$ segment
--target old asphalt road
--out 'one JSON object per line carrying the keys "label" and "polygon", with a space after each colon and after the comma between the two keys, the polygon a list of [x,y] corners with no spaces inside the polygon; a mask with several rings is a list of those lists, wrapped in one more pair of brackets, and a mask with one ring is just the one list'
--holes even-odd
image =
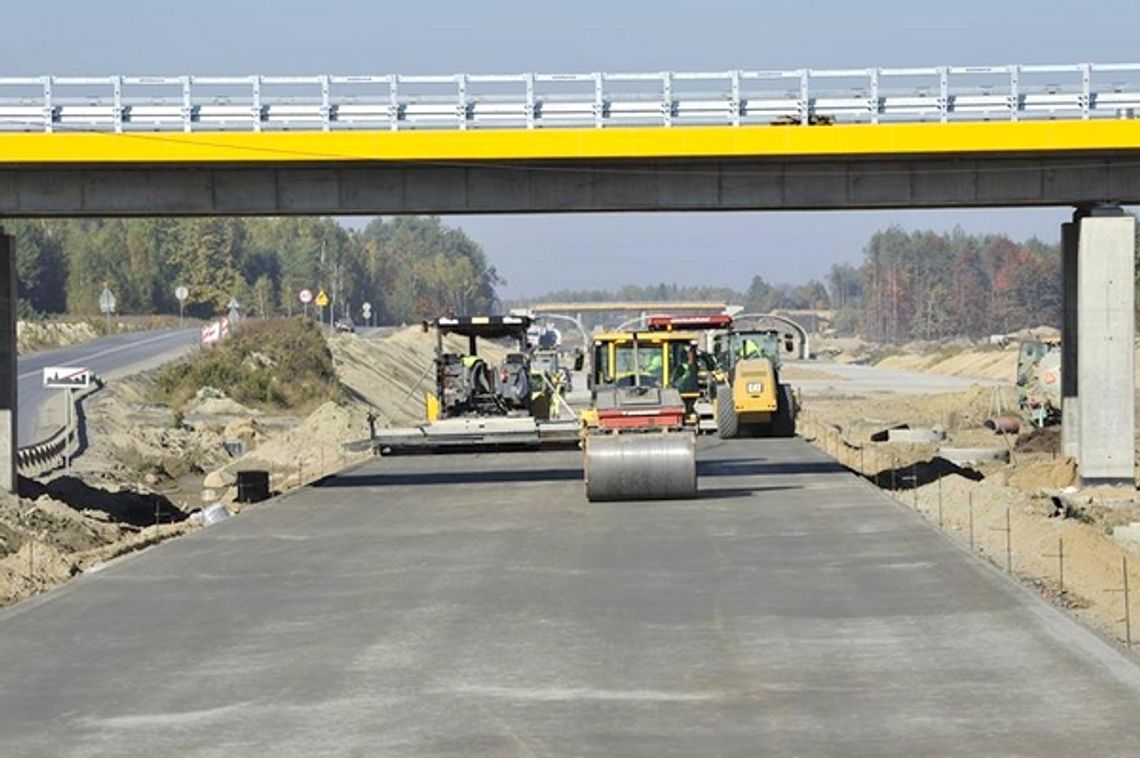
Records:
{"label": "old asphalt road", "polygon": [[799,440],[709,441],[702,451],[702,499],[689,502],[587,505],[575,452],[383,459],[187,538],[176,540],[0,614],[0,754],[14,756],[448,755],[733,756],[1134,756],[1140,754],[1140,669],[1130,659],[951,543],[909,511],[839,469]]}
{"label": "old asphalt road", "polygon": [[[28,445],[44,439],[62,425],[63,417],[61,390],[44,389],[42,383],[43,369],[50,366],[68,366],[85,367],[104,378],[113,378],[138,370],[145,370],[187,351],[200,341],[200,331],[195,328],[182,330],[162,330],[112,335],[85,343],[24,356],[18,358],[18,415],[17,434],[20,445]],[[45,419],[43,410],[53,402],[52,419]]]}

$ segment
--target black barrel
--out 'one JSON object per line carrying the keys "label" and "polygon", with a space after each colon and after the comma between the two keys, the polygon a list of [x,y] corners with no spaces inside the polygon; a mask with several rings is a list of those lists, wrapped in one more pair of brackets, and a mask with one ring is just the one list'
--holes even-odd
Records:
{"label": "black barrel", "polygon": [[262,470],[245,470],[237,472],[237,494],[236,501],[246,503],[259,502],[269,498],[269,472]]}

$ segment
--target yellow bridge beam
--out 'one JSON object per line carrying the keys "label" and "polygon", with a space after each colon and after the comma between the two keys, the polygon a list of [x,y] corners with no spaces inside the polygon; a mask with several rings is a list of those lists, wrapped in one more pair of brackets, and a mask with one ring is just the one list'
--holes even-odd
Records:
{"label": "yellow bridge beam", "polygon": [[1140,150],[1140,120],[1059,121],[868,124],[820,126],[783,126],[439,131],[283,132],[130,132],[119,134],[82,132],[0,133],[0,167],[27,165],[280,163],[301,164],[340,162],[473,162],[538,160],[684,159],[745,157],[880,156],[1045,153]]}

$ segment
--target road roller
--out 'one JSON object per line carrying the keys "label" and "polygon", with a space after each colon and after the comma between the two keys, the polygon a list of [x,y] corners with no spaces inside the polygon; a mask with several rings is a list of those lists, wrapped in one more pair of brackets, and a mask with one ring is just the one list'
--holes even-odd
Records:
{"label": "road roller", "polygon": [[[643,347],[636,332],[613,339],[595,342],[595,370],[592,376],[593,407],[587,417],[583,442],[586,495],[590,502],[611,501],[684,499],[697,497],[696,448],[697,428],[680,389],[665,382],[664,366],[668,365],[670,342],[652,339]],[[599,370],[599,357],[605,365]]]}

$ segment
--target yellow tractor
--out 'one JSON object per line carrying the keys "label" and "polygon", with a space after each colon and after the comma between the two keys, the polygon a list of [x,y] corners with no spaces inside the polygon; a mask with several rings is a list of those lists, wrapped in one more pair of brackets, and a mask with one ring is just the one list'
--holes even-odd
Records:
{"label": "yellow tractor", "polygon": [[714,335],[712,349],[718,367],[713,395],[718,436],[725,439],[748,436],[793,437],[796,431],[797,400],[790,385],[781,383],[779,377],[781,341],[777,330],[748,330],[736,331],[731,329]]}

